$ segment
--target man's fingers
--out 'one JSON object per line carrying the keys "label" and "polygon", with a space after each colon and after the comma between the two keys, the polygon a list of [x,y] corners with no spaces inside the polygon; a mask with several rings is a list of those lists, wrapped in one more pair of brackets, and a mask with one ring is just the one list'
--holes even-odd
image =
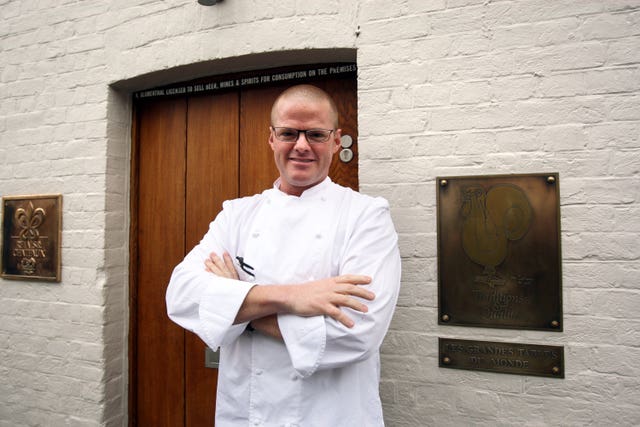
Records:
{"label": "man's fingers", "polygon": [[368,306],[361,302],[355,299],[348,296],[342,296],[341,298],[337,298],[334,302],[334,306],[346,307],[364,313],[368,312]]}
{"label": "man's fingers", "polygon": [[341,294],[354,296],[369,300],[375,300],[375,294],[371,291],[365,289],[358,285],[353,285],[345,284],[335,291]]}
{"label": "man's fingers", "polygon": [[223,263],[219,256],[215,253],[212,252],[209,256],[208,262],[209,261],[214,264],[217,268],[220,268],[221,265],[223,265]]}
{"label": "man's fingers", "polygon": [[230,275],[230,278],[237,279],[239,279],[239,277],[236,270],[232,259],[229,253],[225,251],[223,255],[225,268],[226,268]]}
{"label": "man's fingers", "polygon": [[356,285],[363,285],[370,284],[372,279],[368,276],[362,275],[358,275],[347,274],[341,275],[336,277],[335,279],[337,283],[348,283]]}
{"label": "man's fingers", "polygon": [[337,307],[332,305],[326,311],[327,315],[346,326],[346,327],[351,328],[354,326],[354,321],[345,313],[341,309]]}
{"label": "man's fingers", "polygon": [[336,291],[341,293],[359,297],[369,300],[373,300],[375,297],[374,293],[361,287],[361,285],[365,285],[370,284],[372,280],[371,277],[362,275],[354,275],[346,274],[334,278],[336,283],[345,285]]}
{"label": "man's fingers", "polygon": [[205,262],[205,266],[212,272],[219,275],[223,270],[223,265],[219,257],[215,253],[211,253],[209,257]]}
{"label": "man's fingers", "polygon": [[212,252],[207,260],[205,260],[205,264],[206,270],[216,275],[233,279],[240,280],[236,270],[230,255],[226,251],[223,255],[223,258],[220,258],[217,254]]}
{"label": "man's fingers", "polygon": [[325,314],[351,329],[355,323],[345,312],[342,308],[349,308],[359,312],[365,313],[369,311],[366,305],[351,297],[346,295],[337,295],[325,309]]}

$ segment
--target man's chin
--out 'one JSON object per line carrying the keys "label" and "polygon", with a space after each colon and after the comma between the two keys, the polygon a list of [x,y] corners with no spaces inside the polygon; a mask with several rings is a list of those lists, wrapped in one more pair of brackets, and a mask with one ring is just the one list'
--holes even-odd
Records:
{"label": "man's chin", "polygon": [[320,183],[324,178],[320,179],[317,177],[302,177],[293,175],[291,176],[285,177],[286,182],[290,185],[294,187],[301,188],[308,188]]}
{"label": "man's chin", "polygon": [[293,185],[300,185],[302,186],[309,185],[317,181],[317,176],[314,174],[309,174],[308,171],[302,171],[296,170],[298,171],[292,171],[284,178]]}

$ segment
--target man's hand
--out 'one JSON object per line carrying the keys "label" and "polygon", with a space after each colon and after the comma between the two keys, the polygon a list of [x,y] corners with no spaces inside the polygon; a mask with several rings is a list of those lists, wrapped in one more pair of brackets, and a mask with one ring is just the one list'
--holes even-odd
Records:
{"label": "man's hand", "polygon": [[356,298],[362,298],[366,300],[373,300],[376,295],[360,286],[371,283],[371,277],[359,275],[342,275],[340,276],[294,285],[280,285],[254,286],[248,293],[235,319],[235,323],[242,323],[277,313],[287,313],[304,316],[326,315],[350,328],[354,325],[353,320],[340,308],[345,307],[364,313],[368,311],[368,307]]}
{"label": "man's hand", "polygon": [[263,334],[279,340],[283,339],[278,323],[276,314],[272,314],[267,316],[255,319],[253,319],[250,323],[254,330]]}
{"label": "man's hand", "polygon": [[210,272],[218,276],[232,279],[239,280],[239,277],[234,265],[231,257],[228,252],[223,252],[223,258],[220,258],[217,254],[212,252],[207,260],[205,260],[205,269]]}
{"label": "man's hand", "polygon": [[371,281],[370,277],[359,275],[343,275],[297,285],[288,286],[284,303],[285,311],[302,316],[326,315],[342,323],[348,327],[353,327],[354,321],[340,308],[347,307],[360,312],[366,313],[368,309],[367,305],[353,297],[357,297],[372,301],[375,297],[374,293],[365,289],[360,285],[368,285]]}

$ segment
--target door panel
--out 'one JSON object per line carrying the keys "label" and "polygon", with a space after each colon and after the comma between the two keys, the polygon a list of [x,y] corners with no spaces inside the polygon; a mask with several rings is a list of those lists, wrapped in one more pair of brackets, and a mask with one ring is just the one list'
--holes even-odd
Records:
{"label": "door panel", "polygon": [[240,161],[241,168],[240,179],[240,196],[247,196],[259,193],[271,186],[279,174],[274,162],[273,152],[268,144],[271,106],[278,95],[284,89],[278,85],[277,87],[268,87],[242,93],[241,102]]}
{"label": "door panel", "polygon": [[162,100],[146,107],[140,111],[138,128],[140,140],[146,142],[139,145],[139,157],[145,161],[140,162],[138,180],[139,185],[138,218],[138,266],[136,319],[137,325],[136,342],[137,354],[135,378],[137,382],[137,393],[136,406],[139,426],[181,425],[183,421],[184,404],[183,381],[184,352],[164,350],[184,347],[184,331],[176,325],[166,321],[164,291],[174,265],[184,257],[184,225],[185,170],[184,151],[186,104],[184,100]]}
{"label": "door panel", "polygon": [[239,131],[238,102],[239,94],[234,92],[213,96],[190,98],[188,102],[187,142],[186,209],[187,251],[194,247],[206,232],[213,215],[221,209],[223,201],[237,197],[238,191],[238,135]]}
{"label": "door panel", "polygon": [[[238,94],[234,92],[215,96],[189,98],[188,105],[187,136],[186,205],[186,248],[187,252],[200,241],[213,217],[221,208],[223,201],[238,196]],[[194,333],[186,332],[185,349],[186,356],[185,365],[186,426],[213,426],[215,411],[215,393],[217,382],[217,369],[205,369],[205,345]]]}
{"label": "door panel", "polygon": [[[137,229],[132,242],[132,275],[131,306],[132,320],[131,405],[130,424],[141,426],[212,426],[214,421],[217,369],[204,368],[205,346],[198,337],[174,324],[167,318],[164,298],[167,284],[173,268],[207,231],[209,222],[218,214],[224,200],[257,193],[271,187],[278,174],[268,142],[270,109],[275,98],[286,86],[251,87],[253,88],[197,96],[164,98],[136,103],[136,124],[134,137],[138,148],[134,170],[134,185],[132,223]],[[313,82],[333,95],[338,105],[343,133],[357,140],[357,114],[356,77]],[[351,147],[355,155],[351,163],[342,163],[336,155],[329,174],[334,181],[357,190],[357,144]]]}

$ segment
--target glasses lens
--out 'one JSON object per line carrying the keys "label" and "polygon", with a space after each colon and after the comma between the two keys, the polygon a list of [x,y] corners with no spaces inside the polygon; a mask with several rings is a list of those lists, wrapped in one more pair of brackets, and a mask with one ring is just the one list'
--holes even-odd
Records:
{"label": "glasses lens", "polygon": [[278,127],[279,128],[275,128],[275,130],[276,138],[281,141],[286,142],[294,142],[297,140],[298,136],[298,131],[294,129],[290,128],[286,128]]}
{"label": "glasses lens", "polygon": [[327,130],[316,129],[306,130],[306,136],[308,140],[308,141],[313,142],[319,143],[327,141],[330,135],[331,131]]}

